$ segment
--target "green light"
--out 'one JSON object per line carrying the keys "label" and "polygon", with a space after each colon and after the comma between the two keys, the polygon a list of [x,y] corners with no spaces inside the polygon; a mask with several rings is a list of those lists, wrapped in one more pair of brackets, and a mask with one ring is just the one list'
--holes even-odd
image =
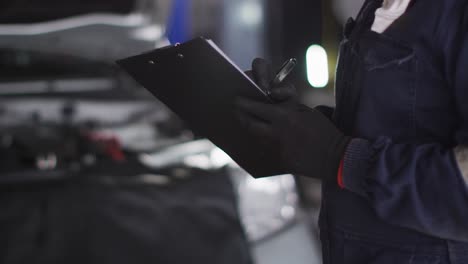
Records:
{"label": "green light", "polygon": [[322,88],[328,85],[329,80],[328,59],[327,54],[324,48],[319,45],[313,45],[308,48],[306,55],[307,70],[307,74],[308,80],[311,86],[315,88]]}

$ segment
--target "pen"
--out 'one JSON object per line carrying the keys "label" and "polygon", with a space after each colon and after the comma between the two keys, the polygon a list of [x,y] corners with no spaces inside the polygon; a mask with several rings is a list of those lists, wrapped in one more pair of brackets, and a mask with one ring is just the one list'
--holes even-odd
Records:
{"label": "pen", "polygon": [[273,86],[280,84],[290,73],[293,70],[297,63],[297,60],[294,58],[292,58],[288,60],[283,64],[273,80],[272,83]]}

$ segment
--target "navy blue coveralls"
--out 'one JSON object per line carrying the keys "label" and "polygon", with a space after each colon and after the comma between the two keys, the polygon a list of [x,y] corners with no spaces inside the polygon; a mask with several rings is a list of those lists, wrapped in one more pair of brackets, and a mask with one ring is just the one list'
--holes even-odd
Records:
{"label": "navy blue coveralls", "polygon": [[323,201],[320,222],[324,264],[423,264],[468,264],[468,189],[453,153],[454,146],[468,145],[468,0],[412,0],[407,12],[381,34],[371,31],[375,10],[382,5],[382,0],[367,0],[355,20],[350,19],[346,25],[341,45],[336,84],[336,108],[333,119],[342,132],[354,138],[345,152],[343,177],[345,189],[338,187],[336,183],[325,182],[323,186]]}

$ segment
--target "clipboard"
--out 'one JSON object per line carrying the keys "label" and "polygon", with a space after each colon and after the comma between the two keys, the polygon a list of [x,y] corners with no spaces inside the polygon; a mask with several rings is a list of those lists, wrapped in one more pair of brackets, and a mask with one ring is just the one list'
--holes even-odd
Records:
{"label": "clipboard", "polygon": [[233,103],[236,97],[240,96],[270,102],[270,100],[264,91],[259,87],[240,69],[210,40],[200,37],[184,43],[165,47],[117,61],[117,64],[130,74],[138,83],[148,90],[185,122],[194,133],[210,140],[225,152],[241,167],[255,178],[284,174],[278,155],[276,151],[266,149],[247,133],[235,116]]}

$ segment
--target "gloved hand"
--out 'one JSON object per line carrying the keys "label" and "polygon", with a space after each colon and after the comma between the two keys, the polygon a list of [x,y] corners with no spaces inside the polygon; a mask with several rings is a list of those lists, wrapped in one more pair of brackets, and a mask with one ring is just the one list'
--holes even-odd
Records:
{"label": "gloved hand", "polygon": [[[289,95],[288,99],[283,100],[272,104],[254,101],[246,98],[238,98],[236,105],[236,114],[245,128],[254,137],[267,149],[276,151],[280,157],[283,169],[290,173],[303,175],[321,179],[336,177],[339,165],[350,138],[343,135],[328,118],[318,111],[299,104],[288,88],[288,92],[278,91],[280,95]],[[253,65],[252,73],[256,82],[262,87],[270,83],[265,79],[271,77],[268,73],[262,72],[262,68],[258,66],[258,60]],[[272,92],[281,88],[272,87]]]}
{"label": "gloved hand", "polygon": [[[265,91],[269,91],[269,96],[276,102],[299,102],[299,98],[298,93],[294,85],[288,82],[283,82],[275,86],[271,83],[274,78],[274,73],[270,63],[265,60],[260,58],[256,58],[252,64],[252,70],[245,72],[251,78]],[[313,108],[319,111],[332,121],[333,111],[334,113],[334,108],[324,105],[320,105]]]}
{"label": "gloved hand", "polygon": [[314,108],[314,109],[320,112],[328,118],[329,120],[333,121],[333,116],[335,109],[332,107],[324,105],[320,105],[315,107]]}
{"label": "gloved hand", "polygon": [[275,74],[272,68],[270,63],[260,58],[256,58],[252,63],[252,70],[245,73],[252,78],[262,90],[266,91],[270,98],[277,102],[282,102],[291,101],[298,102],[298,94],[295,86],[290,83],[285,81],[277,85],[273,85],[272,82],[275,76]]}

